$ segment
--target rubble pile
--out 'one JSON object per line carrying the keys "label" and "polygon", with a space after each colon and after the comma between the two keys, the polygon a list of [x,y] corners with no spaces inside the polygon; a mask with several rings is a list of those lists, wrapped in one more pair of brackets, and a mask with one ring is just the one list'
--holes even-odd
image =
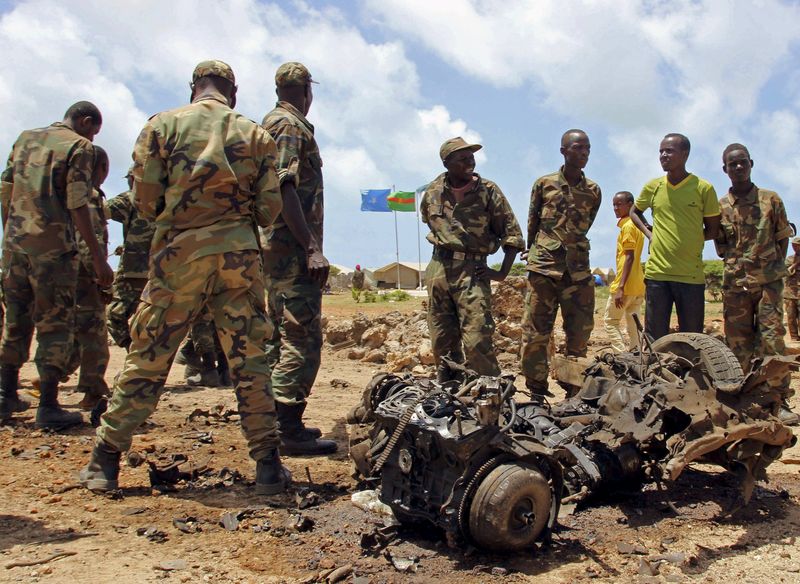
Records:
{"label": "rubble pile", "polygon": [[[430,341],[426,309],[404,314],[398,311],[371,317],[359,312],[354,317],[339,319],[328,317],[323,322],[324,339],[332,350],[344,352],[349,359],[378,364],[386,364],[385,369],[391,372],[411,371],[417,374],[425,374],[434,361]],[[502,359],[504,353],[507,361],[515,361],[518,353],[522,335],[522,322],[526,281],[524,277],[510,277],[497,285],[493,292],[493,310],[496,326],[494,341],[498,353]]]}

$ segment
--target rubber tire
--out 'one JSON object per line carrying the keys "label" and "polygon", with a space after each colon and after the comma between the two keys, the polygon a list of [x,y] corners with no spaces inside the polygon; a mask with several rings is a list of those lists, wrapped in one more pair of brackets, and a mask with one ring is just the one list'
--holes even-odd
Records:
{"label": "rubber tire", "polygon": [[[553,496],[547,480],[538,469],[527,465],[510,463],[501,465],[490,472],[477,488],[469,510],[469,530],[471,539],[481,548],[496,551],[516,551],[530,549],[547,525]],[[514,516],[521,510],[533,511],[534,517],[532,523],[528,524],[522,522]]]}
{"label": "rubber tire", "polygon": [[660,338],[652,344],[654,352],[671,353],[695,362],[699,359],[704,367],[705,371],[715,384],[715,389],[727,393],[737,393],[744,379],[744,373],[738,360],[731,350],[723,343],[714,337],[698,333],[673,333]]}

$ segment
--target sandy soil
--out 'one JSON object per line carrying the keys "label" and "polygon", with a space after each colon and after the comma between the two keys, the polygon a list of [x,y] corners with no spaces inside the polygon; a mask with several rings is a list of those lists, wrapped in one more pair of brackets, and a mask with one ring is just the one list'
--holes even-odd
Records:
{"label": "sandy soil", "polygon": [[[206,477],[165,492],[151,489],[146,465],[133,468],[123,463],[119,497],[98,496],[74,487],[76,472],[88,459],[94,433],[89,426],[58,435],[34,431],[31,411],[0,430],[0,581],[5,582],[195,582],[306,582],[330,580],[352,582],[571,582],[587,580],[618,582],[800,582],[800,482],[800,447],[793,448],[769,469],[770,482],[758,486],[752,503],[733,517],[722,519],[721,511],[734,495],[735,485],[727,474],[707,466],[693,466],[664,494],[650,486],[641,492],[621,493],[565,516],[551,546],[527,554],[489,555],[471,549],[449,550],[436,533],[402,532],[383,553],[368,556],[359,545],[362,535],[380,525],[380,519],[357,508],[349,500],[354,487],[346,454],[346,428],[343,418],[377,368],[326,351],[307,417],[340,445],[340,454],[327,458],[286,458],[296,482],[290,494],[267,498],[252,495],[254,466],[247,456],[236,420],[213,414],[236,409],[232,390],[188,388],[182,384],[182,367],[174,368],[158,411],[134,441],[134,450],[150,456],[184,453],[195,466],[208,468]],[[415,573],[400,573],[387,556],[417,559]],[[344,300],[326,301],[326,312],[344,316],[356,309]],[[122,365],[125,353],[113,346],[109,382]],[[71,392],[75,378],[66,383],[62,401],[73,407],[81,397]],[[11,567],[13,563],[46,559],[60,552],[70,554],[39,565]],[[411,311],[419,305],[416,300],[384,308]],[[22,371],[23,385],[29,385],[34,369],[28,364]],[[210,414],[190,417],[198,408]],[[226,513],[229,530],[220,525]]]}

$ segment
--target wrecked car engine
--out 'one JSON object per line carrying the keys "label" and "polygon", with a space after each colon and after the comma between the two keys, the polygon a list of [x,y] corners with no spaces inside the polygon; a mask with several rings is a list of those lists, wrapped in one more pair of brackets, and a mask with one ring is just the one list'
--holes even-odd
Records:
{"label": "wrecked car engine", "polygon": [[431,379],[387,374],[377,375],[366,388],[360,405],[352,411],[347,421],[355,425],[351,434],[350,455],[360,476],[373,485],[401,523],[427,522],[442,528],[451,544],[466,540],[486,549],[508,551],[529,548],[538,540],[546,540],[556,523],[562,501],[578,501],[608,489],[674,481],[689,463],[696,461],[721,465],[739,478],[740,496],[731,508],[747,504],[756,480],[766,480],[765,468],[795,441],[792,431],[776,417],[795,358],[773,357],[754,362],[752,372],[745,376],[732,353],[720,341],[701,334],[677,333],[662,338],[646,349],[630,353],[604,353],[591,360],[565,360],[556,375],[561,382],[575,387],[576,395],[552,406],[543,402],[519,401],[513,376],[485,377],[464,370],[459,380],[440,383]]}

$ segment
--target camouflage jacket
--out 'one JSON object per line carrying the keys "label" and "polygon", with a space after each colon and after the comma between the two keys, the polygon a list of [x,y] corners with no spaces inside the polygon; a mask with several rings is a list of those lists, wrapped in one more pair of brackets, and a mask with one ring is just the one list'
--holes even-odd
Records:
{"label": "camouflage jacket", "polygon": [[122,252],[117,272],[117,278],[148,278],[150,250],[155,228],[154,222],[140,216],[134,204],[132,191],[126,191],[109,200],[107,204],[109,218],[122,224],[123,238]]}
{"label": "camouflage jacket", "polygon": [[507,200],[498,186],[493,182],[482,178],[476,174],[477,180],[474,189],[465,194],[463,201],[456,203],[450,191],[446,171],[433,180],[427,187],[420,204],[421,219],[431,228],[427,238],[434,246],[439,246],[450,250],[476,254],[490,255],[502,247],[518,250],[524,250],[524,242],[520,227]]}
{"label": "camouflage jacket", "polygon": [[92,143],[62,123],[55,123],[47,127],[25,131],[18,138],[9,157],[7,167],[0,177],[0,201],[6,221],[4,225],[3,249],[35,256],[41,259],[55,259],[64,254],[76,251],[75,229],[69,211],[88,204],[92,192],[91,179],[94,162],[94,153]]}
{"label": "camouflage jacket", "polygon": [[[89,203],[90,216],[94,233],[101,250],[103,257],[107,257],[108,231],[107,226],[107,219],[105,205],[105,193],[100,189],[94,188]],[[87,273],[94,274],[94,269],[91,254],[88,246],[83,239],[78,231],[76,231],[76,239],[80,260]]]}
{"label": "camouflage jacket", "polygon": [[281,209],[281,199],[275,165],[275,143],[261,127],[231,109],[222,95],[215,92],[197,99],[188,105],[152,116],[141,132],[134,148],[134,202],[141,217],[155,221],[155,231],[151,248],[152,268],[158,274],[164,261],[184,263],[204,256],[232,251],[259,249],[256,225],[267,226],[275,220]]}
{"label": "camouflage jacket", "polygon": [[539,178],[532,187],[528,221],[528,234],[530,249],[526,269],[551,277],[560,278],[568,272],[574,282],[591,277],[589,258],[590,245],[587,234],[594,221],[600,206],[602,197],[599,185],[583,176],[577,186],[571,187],[563,176],[563,166],[559,171]]}
{"label": "camouflage jacket", "polygon": [[721,230],[715,242],[718,253],[724,260],[723,288],[746,288],[774,282],[783,278],[786,273],[785,258],[778,246],[779,242],[792,236],[784,205],[779,196],[774,192],[754,187],[744,196],[735,197],[730,191],[719,200],[721,215]]}
{"label": "camouflage jacket", "polygon": [[795,256],[793,255],[787,258],[785,263],[787,274],[785,279],[784,294],[784,298],[791,299],[800,299],[800,262],[795,265]]}
{"label": "camouflage jacket", "polygon": [[[275,141],[278,151],[276,164],[280,185],[288,180],[294,183],[301,208],[310,232],[322,248],[323,242],[323,224],[324,214],[322,160],[314,135],[314,126],[308,122],[302,113],[289,103],[281,101],[263,118],[262,125]],[[283,244],[287,238],[297,245],[280,215],[272,226],[264,230],[264,249],[271,250],[274,243],[280,247],[279,239]]]}

